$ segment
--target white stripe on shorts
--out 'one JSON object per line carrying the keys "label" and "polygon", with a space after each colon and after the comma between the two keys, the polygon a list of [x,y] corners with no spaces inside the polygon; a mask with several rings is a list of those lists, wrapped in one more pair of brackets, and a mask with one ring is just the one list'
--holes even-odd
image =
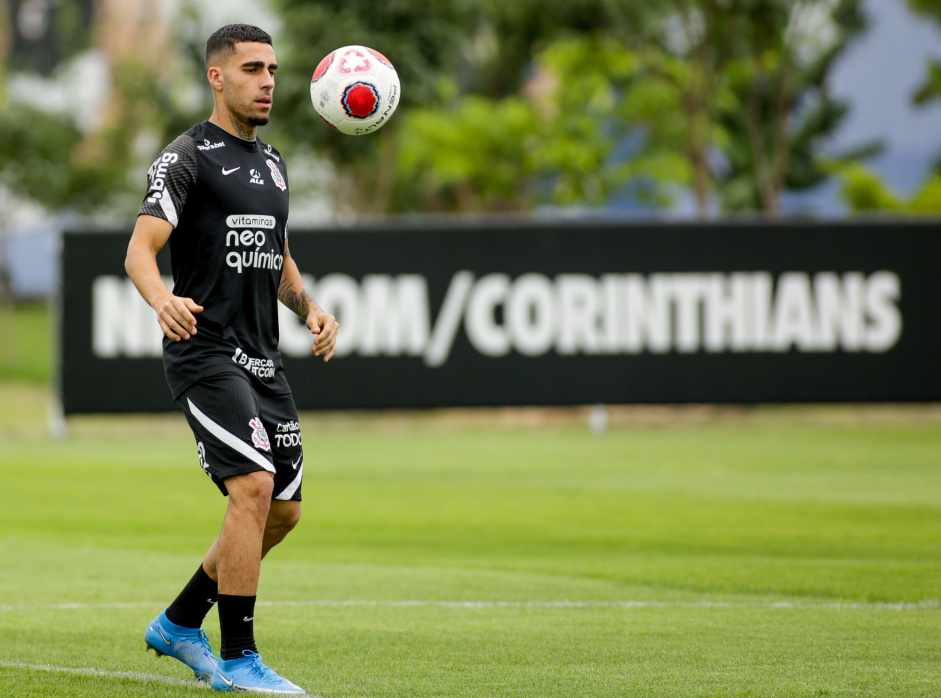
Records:
{"label": "white stripe on shorts", "polygon": [[187,398],[187,403],[192,414],[208,431],[224,443],[270,472],[275,473],[275,469],[271,463],[253,448],[233,434],[222,427],[197,408],[190,398]]}
{"label": "white stripe on shorts", "polygon": [[303,461],[299,466],[297,475],[293,481],[279,494],[274,498],[278,500],[290,500],[298,488],[301,484],[303,475]]}

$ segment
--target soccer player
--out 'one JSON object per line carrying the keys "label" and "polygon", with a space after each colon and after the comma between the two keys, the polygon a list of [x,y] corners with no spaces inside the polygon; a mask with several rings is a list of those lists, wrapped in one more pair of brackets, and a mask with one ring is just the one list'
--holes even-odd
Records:
{"label": "soccer player", "polygon": [[[174,140],[162,151],[148,172],[149,186],[129,244],[125,269],[146,301],[153,307],[164,334],[164,364],[169,387],[195,435],[199,463],[229,500],[222,528],[196,572],[169,607],[151,622],[145,632],[146,647],[181,661],[215,689],[270,693],[304,693],[303,689],[278,675],[263,662],[255,644],[253,621],[261,559],[295,527],[300,517],[303,456],[297,413],[278,350],[277,300],[304,319],[314,338],[311,351],[326,361],[333,357],[339,325],[313,301],[288,250],[288,179],[281,153],[256,137],[256,129],[269,122],[277,65],[270,35],[255,26],[237,24],[224,26],[209,37],[206,50],[207,77],[215,100],[211,116]],[[221,652],[216,660],[201,623],[217,599],[221,633]],[[158,271],[155,254],[169,241],[174,285],[171,293]]]}

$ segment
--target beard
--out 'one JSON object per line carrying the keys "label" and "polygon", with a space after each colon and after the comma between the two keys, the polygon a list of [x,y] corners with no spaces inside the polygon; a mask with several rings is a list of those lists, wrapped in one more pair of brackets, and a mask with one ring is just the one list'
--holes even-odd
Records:
{"label": "beard", "polygon": [[270,115],[254,115],[248,117],[247,122],[250,126],[258,127],[259,126],[263,126],[268,124],[270,120]]}

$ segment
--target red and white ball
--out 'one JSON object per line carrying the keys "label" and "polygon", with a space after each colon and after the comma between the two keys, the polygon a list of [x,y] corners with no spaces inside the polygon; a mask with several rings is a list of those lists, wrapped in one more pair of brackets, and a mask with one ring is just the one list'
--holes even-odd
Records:
{"label": "red and white ball", "polygon": [[310,93],[314,109],[326,123],[340,132],[351,135],[363,135],[376,131],[385,124],[396,110],[400,95],[400,83],[392,63],[378,51],[364,46],[353,45],[337,49],[326,56],[317,67],[311,80]]}

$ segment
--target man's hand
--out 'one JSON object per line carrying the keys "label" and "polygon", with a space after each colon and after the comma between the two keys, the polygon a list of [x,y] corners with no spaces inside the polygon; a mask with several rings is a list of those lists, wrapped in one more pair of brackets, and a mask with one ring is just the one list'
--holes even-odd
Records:
{"label": "man's hand", "polygon": [[181,297],[170,295],[169,297],[155,305],[154,308],[157,313],[158,321],[166,337],[178,342],[182,339],[190,339],[192,335],[196,334],[196,319],[193,314],[202,312],[203,308],[190,298]]}
{"label": "man's hand", "polygon": [[315,356],[324,356],[324,362],[329,361],[335,352],[339,326],[334,316],[316,307],[307,317],[307,327],[316,338],[312,347]]}

